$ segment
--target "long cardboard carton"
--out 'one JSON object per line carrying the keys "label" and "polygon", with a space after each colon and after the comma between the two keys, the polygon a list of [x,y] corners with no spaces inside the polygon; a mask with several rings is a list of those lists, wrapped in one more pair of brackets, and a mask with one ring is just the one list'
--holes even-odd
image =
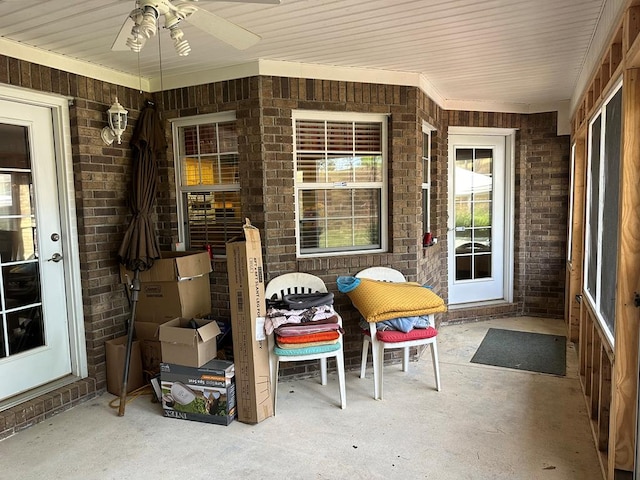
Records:
{"label": "long cardboard carton", "polygon": [[236,376],[236,388],[238,411],[238,420],[245,423],[258,423],[274,414],[271,382],[270,377],[268,346],[264,330],[264,317],[266,313],[263,266],[259,231],[247,221],[243,229],[243,236],[232,239],[226,245],[231,311],[231,328]]}

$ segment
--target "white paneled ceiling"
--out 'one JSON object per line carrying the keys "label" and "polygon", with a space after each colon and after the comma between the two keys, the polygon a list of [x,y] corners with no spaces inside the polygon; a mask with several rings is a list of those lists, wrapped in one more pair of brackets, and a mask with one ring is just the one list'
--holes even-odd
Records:
{"label": "white paneled ceiling", "polygon": [[584,63],[607,1],[621,3],[617,0],[282,0],[279,5],[251,4],[201,0],[196,5],[260,35],[260,42],[241,52],[185,22],[180,25],[193,50],[188,57],[178,57],[166,30],[149,40],[139,55],[130,51],[111,51],[111,46],[122,24],[136,4],[134,0],[2,0],[0,6],[0,53],[46,64],[131,86],[145,85],[152,90],[196,83],[214,72],[220,77],[263,72],[288,74],[316,72],[315,76],[389,83],[412,83],[425,85],[439,102],[534,105],[553,104],[571,99],[581,74],[586,75]]}

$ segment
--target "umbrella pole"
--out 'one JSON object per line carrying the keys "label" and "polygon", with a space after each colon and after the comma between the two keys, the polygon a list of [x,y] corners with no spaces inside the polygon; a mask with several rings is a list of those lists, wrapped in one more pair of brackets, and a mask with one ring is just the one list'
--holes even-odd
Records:
{"label": "umbrella pole", "polygon": [[128,334],[126,351],[120,397],[118,416],[124,416],[127,396],[127,387],[131,354],[134,332],[134,325],[136,310],[140,290],[139,269],[134,269],[134,277],[131,286],[131,314],[128,329]]}

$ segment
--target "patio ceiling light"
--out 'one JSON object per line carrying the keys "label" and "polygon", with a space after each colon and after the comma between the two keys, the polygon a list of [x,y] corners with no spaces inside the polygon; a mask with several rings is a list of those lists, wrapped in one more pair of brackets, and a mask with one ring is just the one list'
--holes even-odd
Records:
{"label": "patio ceiling light", "polygon": [[125,131],[127,124],[128,111],[123,108],[116,97],[114,103],[107,112],[109,125],[104,127],[101,132],[101,139],[108,145],[112,145],[115,139],[117,139],[117,143],[121,145],[121,134]]}

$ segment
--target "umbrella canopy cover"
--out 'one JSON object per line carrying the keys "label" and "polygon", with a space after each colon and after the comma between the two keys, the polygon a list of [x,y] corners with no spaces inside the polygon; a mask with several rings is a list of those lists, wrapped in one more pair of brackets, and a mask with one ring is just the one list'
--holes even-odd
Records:
{"label": "umbrella canopy cover", "polygon": [[152,266],[155,259],[160,258],[160,251],[154,224],[151,217],[151,212],[156,196],[158,171],[157,158],[167,147],[162,122],[158,113],[153,105],[147,105],[142,110],[136,125],[131,141],[133,152],[133,172],[132,185],[130,193],[130,205],[133,216],[125,234],[118,253],[118,260],[130,270],[135,271],[147,270]]}

